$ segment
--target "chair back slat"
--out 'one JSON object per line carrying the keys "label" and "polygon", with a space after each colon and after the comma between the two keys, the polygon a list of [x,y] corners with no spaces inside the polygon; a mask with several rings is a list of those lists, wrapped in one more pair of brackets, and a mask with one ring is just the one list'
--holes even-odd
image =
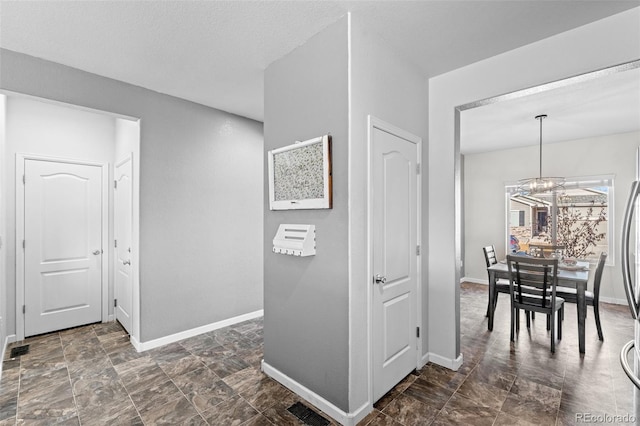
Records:
{"label": "chair back slat", "polygon": [[512,297],[521,304],[537,304],[543,307],[547,306],[548,296],[555,296],[557,281],[557,277],[558,259],[542,259],[508,255],[507,260],[512,291]]}
{"label": "chair back slat", "polygon": [[550,283],[552,279],[552,275],[553,271],[549,268],[546,272],[547,278],[547,283],[545,286],[545,279],[544,281],[545,272],[544,270],[537,272],[532,272],[523,268],[522,269],[522,264],[519,264],[519,276],[517,280],[523,285],[530,287],[533,287],[541,289],[544,287],[548,288]]}
{"label": "chair back slat", "polygon": [[492,245],[484,247],[483,246],[483,251],[485,258],[487,268],[498,263],[497,257],[496,256],[495,247]]}
{"label": "chair back slat", "polygon": [[510,282],[509,286],[511,303],[511,341],[514,341],[515,329],[517,329],[518,319],[520,309],[530,312],[539,312],[548,316],[548,327],[551,331],[551,352],[555,352],[555,331],[556,313],[558,317],[558,338],[561,338],[562,322],[559,316],[564,304],[564,299],[557,297],[556,292],[558,268],[558,258],[549,259],[515,255],[508,255],[507,260]]}

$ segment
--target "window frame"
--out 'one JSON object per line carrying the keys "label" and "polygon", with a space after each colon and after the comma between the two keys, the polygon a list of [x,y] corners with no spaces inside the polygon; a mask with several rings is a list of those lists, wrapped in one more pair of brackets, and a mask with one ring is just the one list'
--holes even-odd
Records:
{"label": "window frame", "polygon": [[[615,186],[615,175],[609,174],[607,175],[581,176],[566,178],[565,188],[584,188],[607,187],[607,236],[608,242],[606,251],[607,255],[606,266],[615,266]],[[517,191],[518,183],[514,182],[506,182],[504,186],[505,194],[505,238],[504,242],[505,246],[505,253],[509,253],[510,243],[510,226],[511,198]],[[597,260],[589,260],[590,264],[596,264]],[[551,214],[555,218],[555,211]]]}

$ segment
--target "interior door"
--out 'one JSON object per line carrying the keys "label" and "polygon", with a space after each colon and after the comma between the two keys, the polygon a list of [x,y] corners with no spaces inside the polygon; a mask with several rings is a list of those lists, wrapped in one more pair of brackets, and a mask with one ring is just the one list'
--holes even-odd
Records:
{"label": "interior door", "polygon": [[130,156],[116,164],[115,171],[114,206],[115,215],[114,222],[114,235],[116,243],[115,278],[115,296],[116,300],[115,313],[116,318],[130,335],[132,330],[132,305],[133,291],[131,257],[132,225],[132,160]]}
{"label": "interior door", "polygon": [[372,321],[373,395],[375,402],[392,388],[416,367],[417,287],[417,147],[416,143],[374,127],[372,133],[373,216],[372,221],[373,253],[373,276]]}
{"label": "interior door", "polygon": [[94,322],[102,321],[102,168],[98,166],[51,161],[25,159],[24,192],[24,278],[24,317],[25,337]]}

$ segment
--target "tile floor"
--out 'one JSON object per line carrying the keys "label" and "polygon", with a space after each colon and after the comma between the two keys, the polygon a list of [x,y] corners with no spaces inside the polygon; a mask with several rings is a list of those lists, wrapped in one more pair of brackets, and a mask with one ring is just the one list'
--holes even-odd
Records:
{"label": "tile floor", "polygon": [[[259,365],[262,355],[262,321],[258,319],[198,336],[139,354],[131,347],[125,334],[117,323],[95,324],[31,338],[13,345],[30,344],[29,353],[11,360],[5,355],[0,393],[0,424],[149,425],[161,424],[216,425],[294,425],[303,424],[286,410],[300,398],[260,372]],[[486,286],[464,283],[461,290],[461,341],[464,363],[458,373],[430,364],[411,374],[375,404],[375,410],[359,425],[569,425],[582,423],[575,414],[618,416],[619,424],[625,424],[625,416],[633,412],[633,386],[621,370],[618,359],[619,349],[633,337],[632,321],[626,307],[603,304],[601,310],[605,341],[598,341],[591,309],[587,321],[587,353],[581,357],[578,351],[575,305],[566,307],[563,339],[557,343],[557,353],[551,354],[544,320],[535,320],[530,333],[524,326],[514,344],[509,343],[509,311],[506,296],[501,294],[496,313],[496,325],[492,334],[486,330]]]}

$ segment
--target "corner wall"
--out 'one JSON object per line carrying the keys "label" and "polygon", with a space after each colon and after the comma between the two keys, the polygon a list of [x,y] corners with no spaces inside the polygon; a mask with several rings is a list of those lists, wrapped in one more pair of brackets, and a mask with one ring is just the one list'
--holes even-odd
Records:
{"label": "corner wall", "polygon": [[367,334],[369,330],[370,313],[367,309],[367,302],[370,296],[372,274],[367,263],[368,245],[367,211],[368,169],[368,114],[422,138],[422,157],[419,161],[422,165],[422,253],[420,257],[422,280],[418,285],[421,289],[423,321],[421,327],[423,358],[428,352],[427,302],[428,298],[427,271],[429,252],[426,248],[428,224],[427,166],[428,162],[428,81],[415,65],[397,53],[378,37],[367,30],[359,19],[358,12],[351,14],[350,105],[350,141],[349,164],[350,171],[349,194],[350,216],[350,363],[350,410],[357,411],[369,398],[369,358]]}
{"label": "corner wall", "polygon": [[[427,163],[427,82],[418,69],[362,26],[356,14],[351,14],[319,33],[306,43],[270,66],[265,73],[265,151],[331,131],[333,139],[333,168],[334,206],[332,210],[265,211],[265,369],[283,383],[288,383],[311,402],[318,396],[333,406],[328,413],[344,424],[354,424],[371,410],[370,313],[368,306],[371,284],[368,260],[368,115],[372,115],[423,138],[422,165]],[[317,255],[307,258],[294,258],[273,254],[271,241],[279,223],[308,223],[317,225]],[[425,265],[428,255],[425,250],[422,257],[422,307],[426,308],[427,294]],[[423,213],[423,245],[426,240],[427,220]],[[423,207],[426,212],[427,195],[425,182],[423,186]],[[422,356],[429,351],[425,343]],[[426,330],[426,316],[421,329]]]}
{"label": "corner wall", "polygon": [[[262,160],[266,171],[266,151],[329,133],[332,137],[333,209],[319,210],[269,211],[267,178],[264,185],[264,312],[264,362],[344,411],[348,411],[348,352],[349,348],[348,307],[349,286],[348,265],[348,164],[347,19],[343,18],[267,68],[265,72],[265,145]],[[280,223],[301,224],[314,224],[316,228],[317,255],[301,258],[272,253],[272,240]]]}

